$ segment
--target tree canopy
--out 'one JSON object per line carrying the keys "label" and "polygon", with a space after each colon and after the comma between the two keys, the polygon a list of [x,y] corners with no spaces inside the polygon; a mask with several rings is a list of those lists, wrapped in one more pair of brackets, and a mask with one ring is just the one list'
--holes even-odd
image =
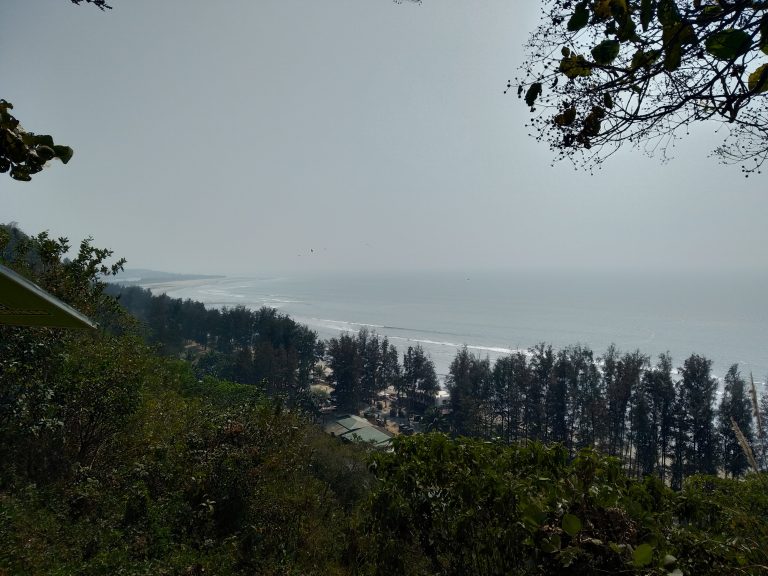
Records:
{"label": "tree canopy", "polygon": [[768,1],[757,0],[544,0],[541,25],[530,36],[521,76],[511,83],[533,114],[532,125],[536,139],[548,142],[558,159],[569,159],[578,166],[592,167],[601,163],[626,143],[665,158],[669,147],[696,122],[711,121],[725,126],[723,143],[713,152],[724,163],[741,163],[743,172],[759,171],[768,155]]}

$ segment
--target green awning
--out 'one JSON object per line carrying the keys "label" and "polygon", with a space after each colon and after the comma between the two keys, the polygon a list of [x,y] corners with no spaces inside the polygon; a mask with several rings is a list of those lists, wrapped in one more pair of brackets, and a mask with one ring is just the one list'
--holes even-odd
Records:
{"label": "green awning", "polygon": [[35,284],[26,279],[7,267],[0,265],[0,324],[23,326],[52,327],[95,329],[97,325],[75,309],[49,294]]}

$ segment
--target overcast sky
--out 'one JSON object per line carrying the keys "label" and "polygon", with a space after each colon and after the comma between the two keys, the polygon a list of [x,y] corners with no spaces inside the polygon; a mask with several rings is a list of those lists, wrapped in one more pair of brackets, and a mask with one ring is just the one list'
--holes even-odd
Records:
{"label": "overcast sky", "polygon": [[56,162],[27,184],[0,177],[0,221],[16,221],[30,234],[45,230],[77,240],[89,235],[136,267],[182,272],[244,274],[286,271],[501,267],[768,268],[768,183],[765,176],[743,177],[737,167],[723,167],[707,155],[720,140],[708,127],[679,142],[668,165],[626,149],[592,177],[563,163],[552,168],[550,150],[526,135],[527,108],[514,96],[502,94],[523,58],[522,44],[537,22],[540,8],[534,0],[427,0],[421,5],[380,0],[112,0],[113,10],[103,13],[91,6],[76,7],[66,0],[1,0],[0,11],[0,96],[12,102],[26,130],[50,134],[76,151],[68,166]]}

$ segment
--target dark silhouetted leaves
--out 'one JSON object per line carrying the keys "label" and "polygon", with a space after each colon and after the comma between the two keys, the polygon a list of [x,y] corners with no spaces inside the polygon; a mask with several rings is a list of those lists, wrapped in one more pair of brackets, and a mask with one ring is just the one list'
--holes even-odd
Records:
{"label": "dark silhouetted leaves", "polygon": [[761,93],[768,91],[768,64],[763,64],[749,75],[748,82],[749,90],[754,92]]}
{"label": "dark silhouetted leaves", "polygon": [[531,84],[525,95],[525,101],[528,106],[533,107],[537,98],[542,92],[542,84],[538,82]]}
{"label": "dark silhouetted leaves", "polygon": [[723,60],[731,60],[747,53],[751,47],[751,36],[743,30],[729,29],[714,34],[706,40],[705,45],[707,52],[716,58]]}
{"label": "dark silhouetted leaves", "polygon": [[557,125],[562,127],[572,125],[576,118],[576,111],[575,107],[571,106],[561,113],[555,116],[554,120]]}
{"label": "dark silhouetted leaves", "polygon": [[569,20],[567,25],[567,29],[572,32],[580,30],[588,24],[589,16],[588,2],[582,1],[577,4],[574,13]]}
{"label": "dark silhouetted leaves", "polygon": [[609,65],[615,60],[619,53],[620,49],[620,45],[619,41],[613,40],[604,40],[592,49],[591,53],[596,63],[602,65]]}
{"label": "dark silhouetted leaves", "polygon": [[653,18],[656,8],[656,4],[655,0],[642,0],[641,3],[640,18],[642,27],[644,31],[647,31],[650,24]]}
{"label": "dark silhouetted leaves", "polygon": [[591,75],[591,65],[582,55],[572,55],[562,59],[559,66],[559,70],[570,79],[587,76]]}

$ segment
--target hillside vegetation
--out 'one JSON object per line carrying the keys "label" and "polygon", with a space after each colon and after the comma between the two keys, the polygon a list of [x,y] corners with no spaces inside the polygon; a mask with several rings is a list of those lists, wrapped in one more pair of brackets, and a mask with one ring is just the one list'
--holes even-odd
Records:
{"label": "hillside vegetation", "polygon": [[[106,263],[112,254],[83,241],[73,259],[63,259],[69,243],[43,234],[31,238],[7,227],[0,229],[0,260],[98,321],[102,328],[93,332],[0,327],[0,575],[139,574],[194,575],[413,574],[768,574],[768,476],[762,472],[735,478],[693,475],[675,492],[655,476],[629,477],[622,462],[587,448],[505,439],[470,439],[437,433],[396,439],[393,452],[377,453],[364,446],[342,444],[316,427],[303,403],[291,401],[284,385],[271,384],[268,370],[258,386],[195,373],[189,362],[160,354],[156,344],[147,344],[147,331],[106,293],[99,277],[114,270]],[[298,362],[282,364],[284,382],[303,383]],[[296,339],[270,340],[271,349],[290,358]]]}

